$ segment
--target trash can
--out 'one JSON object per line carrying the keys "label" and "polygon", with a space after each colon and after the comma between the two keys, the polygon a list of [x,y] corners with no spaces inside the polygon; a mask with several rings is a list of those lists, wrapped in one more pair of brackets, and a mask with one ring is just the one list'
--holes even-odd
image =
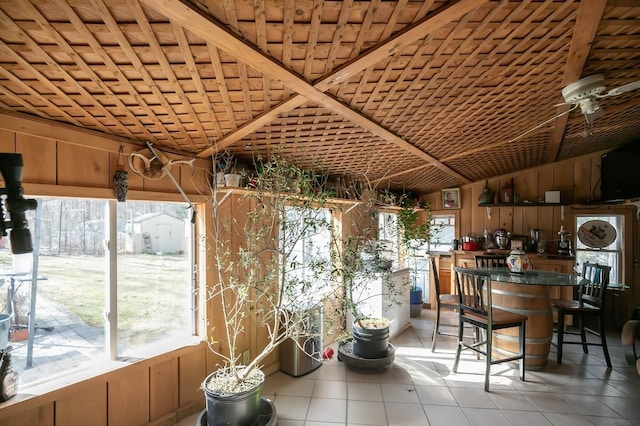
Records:
{"label": "trash can", "polygon": [[296,312],[303,317],[302,324],[303,328],[296,339],[297,342],[290,338],[284,341],[280,346],[280,370],[294,377],[302,376],[316,369],[322,364],[323,330],[323,322],[322,305],[309,309]]}

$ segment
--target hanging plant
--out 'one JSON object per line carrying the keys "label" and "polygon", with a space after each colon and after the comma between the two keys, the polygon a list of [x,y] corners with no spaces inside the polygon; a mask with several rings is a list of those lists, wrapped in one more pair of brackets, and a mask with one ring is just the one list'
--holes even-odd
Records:
{"label": "hanging plant", "polygon": [[113,177],[113,183],[117,201],[120,202],[125,202],[126,200],[128,188],[128,174],[125,169],[124,156],[124,150],[121,145],[118,155],[115,173]]}

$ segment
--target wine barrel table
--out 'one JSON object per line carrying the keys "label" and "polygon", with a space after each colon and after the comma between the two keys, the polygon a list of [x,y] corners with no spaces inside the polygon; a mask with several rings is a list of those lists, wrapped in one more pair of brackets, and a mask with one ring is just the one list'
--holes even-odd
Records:
{"label": "wine barrel table", "polygon": [[[553,286],[578,286],[581,280],[580,276],[549,271],[535,270],[517,274],[511,273],[508,268],[491,268],[492,290],[492,302],[494,307],[527,316],[525,347],[525,368],[529,370],[537,370],[542,369],[547,365],[553,331],[553,321],[549,289]],[[518,353],[518,337],[517,330],[504,329],[495,332],[494,342],[495,356],[512,356]]]}

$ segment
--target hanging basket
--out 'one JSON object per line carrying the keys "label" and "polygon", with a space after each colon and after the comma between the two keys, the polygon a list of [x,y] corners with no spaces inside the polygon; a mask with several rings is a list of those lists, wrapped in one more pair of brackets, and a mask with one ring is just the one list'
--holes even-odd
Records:
{"label": "hanging basket", "polygon": [[117,164],[115,173],[113,177],[113,184],[116,196],[117,202],[125,202],[126,200],[128,188],[128,174],[125,169],[124,160],[124,152],[121,146],[118,156]]}

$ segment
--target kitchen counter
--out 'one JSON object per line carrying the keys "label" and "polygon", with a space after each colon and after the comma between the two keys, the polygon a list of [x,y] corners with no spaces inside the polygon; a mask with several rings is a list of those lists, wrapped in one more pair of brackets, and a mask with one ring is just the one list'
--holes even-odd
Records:
{"label": "kitchen counter", "polygon": [[[474,258],[472,257],[476,255],[491,254],[503,254],[507,257],[511,251],[510,249],[488,249],[486,250],[469,251],[467,250],[451,250],[450,252],[453,257],[461,257],[459,256]],[[532,263],[534,259],[541,259],[567,261],[575,261],[575,256],[565,256],[546,254],[532,253],[526,252]]]}

